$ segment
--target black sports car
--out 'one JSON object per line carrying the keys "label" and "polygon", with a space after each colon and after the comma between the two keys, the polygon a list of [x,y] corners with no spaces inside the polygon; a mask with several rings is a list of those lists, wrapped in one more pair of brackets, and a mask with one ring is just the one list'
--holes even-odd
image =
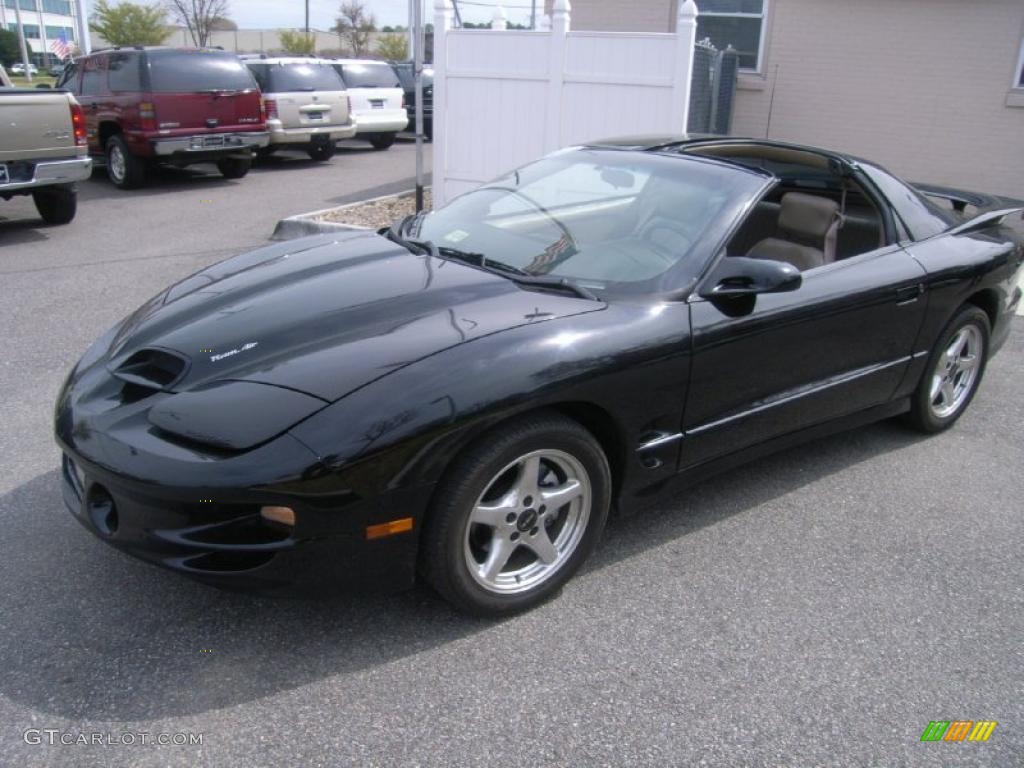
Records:
{"label": "black sports car", "polygon": [[623,504],[676,478],[690,480],[797,441],[898,414],[928,433],[948,428],[963,413],[980,385],[987,359],[1004,343],[1022,294],[1018,286],[1024,246],[1002,222],[1024,204],[989,196],[908,185],[872,163],[834,152],[753,139],[615,141],[560,151],[391,229],[320,236],[271,245],[202,270],[156,296],[96,342],[70,374],[56,405],[56,437],[63,451],[64,498],[76,518],[97,536],[131,554],[214,584],[265,587],[358,584],[392,588],[412,585],[417,573],[457,606],[483,615],[505,614],[531,606],[558,589],[594,549],[613,501]]}

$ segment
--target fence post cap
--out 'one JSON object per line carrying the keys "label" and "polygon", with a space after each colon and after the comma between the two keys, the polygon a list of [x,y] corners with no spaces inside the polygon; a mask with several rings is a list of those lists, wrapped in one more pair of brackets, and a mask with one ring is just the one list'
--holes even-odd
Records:
{"label": "fence post cap", "polygon": [[680,0],[678,12],[678,18],[683,19],[695,19],[698,15],[698,8],[694,0]]}

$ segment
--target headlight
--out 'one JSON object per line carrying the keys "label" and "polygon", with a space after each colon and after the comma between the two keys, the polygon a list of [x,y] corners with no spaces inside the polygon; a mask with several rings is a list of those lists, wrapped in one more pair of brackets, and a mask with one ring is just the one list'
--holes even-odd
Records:
{"label": "headlight", "polygon": [[233,450],[245,450],[274,438],[298,422],[326,406],[324,400],[288,389],[265,384],[242,381],[214,382],[202,388],[173,395],[153,406],[148,413],[149,422],[163,431],[203,444]]}

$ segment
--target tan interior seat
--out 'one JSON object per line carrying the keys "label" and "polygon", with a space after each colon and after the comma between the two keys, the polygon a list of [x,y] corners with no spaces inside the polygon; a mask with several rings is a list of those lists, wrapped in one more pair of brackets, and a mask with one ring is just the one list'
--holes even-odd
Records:
{"label": "tan interior seat", "polygon": [[833,262],[836,254],[836,239],[841,220],[839,204],[829,199],[797,192],[789,192],[782,197],[776,235],[763,239],[751,248],[747,255],[754,258],[770,259],[788,262],[802,271]]}

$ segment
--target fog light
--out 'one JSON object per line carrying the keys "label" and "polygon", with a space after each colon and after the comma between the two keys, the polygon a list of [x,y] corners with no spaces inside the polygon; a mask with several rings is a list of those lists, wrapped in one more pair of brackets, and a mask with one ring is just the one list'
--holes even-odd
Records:
{"label": "fog light", "polygon": [[260,514],[263,519],[294,528],[296,518],[294,510],[290,508],[281,506],[265,506],[260,509]]}
{"label": "fog light", "polygon": [[368,526],[366,530],[366,539],[376,539],[400,533],[411,531],[413,527],[413,518],[408,517],[394,520],[384,523]]}

